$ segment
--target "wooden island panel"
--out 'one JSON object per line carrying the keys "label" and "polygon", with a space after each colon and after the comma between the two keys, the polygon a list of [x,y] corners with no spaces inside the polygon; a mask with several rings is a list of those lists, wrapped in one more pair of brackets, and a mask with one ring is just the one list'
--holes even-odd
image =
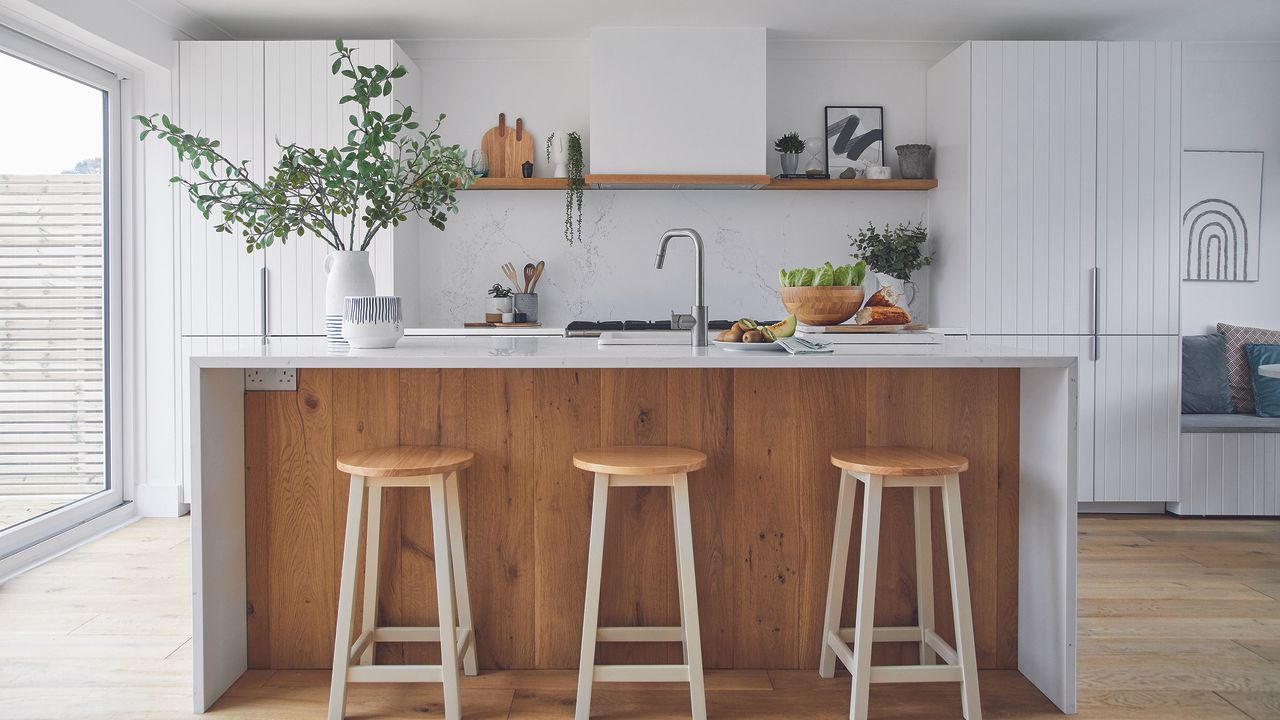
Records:
{"label": "wooden island panel", "polygon": [[[460,474],[473,609],[481,668],[569,668],[577,666],[591,501],[591,476],[570,464],[573,450],[612,443],[681,445],[708,453],[708,467],[689,476],[704,660],[708,668],[817,668],[838,478],[827,453],[838,446],[912,444],[964,453],[972,463],[962,482],[978,661],[983,668],[1017,668],[1018,376],[1017,369],[302,369],[296,392],[245,393],[250,667],[317,668],[330,666],[348,478],[333,466],[338,453],[396,443],[457,445],[476,452],[476,465]],[[611,491],[600,623],[659,625],[678,623],[670,500],[665,489],[622,488]],[[430,625],[435,623],[434,560],[427,493],[417,488],[384,490],[379,616],[383,625]],[[906,625],[915,621],[912,515],[909,491],[888,490],[885,497],[876,623]],[[677,662],[678,644],[602,645],[596,654],[602,662]],[[952,637],[939,497],[934,501],[936,615],[941,635]],[[381,662],[435,662],[438,649],[422,644],[378,647]],[[877,645],[875,662],[913,662],[915,646]],[[856,524],[844,618],[852,618],[858,528]]]}

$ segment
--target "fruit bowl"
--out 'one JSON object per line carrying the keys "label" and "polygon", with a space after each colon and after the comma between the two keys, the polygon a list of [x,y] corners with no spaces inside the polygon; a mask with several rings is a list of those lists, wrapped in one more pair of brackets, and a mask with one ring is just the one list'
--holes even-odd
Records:
{"label": "fruit bowl", "polygon": [[800,323],[812,326],[838,325],[850,319],[860,308],[864,299],[864,289],[860,286],[809,286],[805,287],[783,287],[780,292],[781,300],[787,311],[795,315]]}

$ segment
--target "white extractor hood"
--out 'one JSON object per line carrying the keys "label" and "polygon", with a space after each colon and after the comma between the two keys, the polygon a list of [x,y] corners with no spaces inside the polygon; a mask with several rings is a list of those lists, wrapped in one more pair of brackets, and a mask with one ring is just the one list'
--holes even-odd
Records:
{"label": "white extractor hood", "polygon": [[[621,184],[657,187],[693,186],[740,187],[758,186],[766,177],[766,38],[765,28],[627,28],[595,28],[592,33],[590,106],[591,173],[593,185],[607,188],[617,176],[651,176],[650,181],[632,178]],[[704,176],[704,182],[690,182],[687,176]],[[657,176],[685,176],[675,179]]]}

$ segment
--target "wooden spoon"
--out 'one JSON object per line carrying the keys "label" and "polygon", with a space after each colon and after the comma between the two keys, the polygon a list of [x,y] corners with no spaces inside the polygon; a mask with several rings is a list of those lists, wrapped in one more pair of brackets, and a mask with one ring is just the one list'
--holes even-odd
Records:
{"label": "wooden spoon", "polygon": [[531,285],[534,275],[535,266],[531,263],[526,263],[523,269],[524,285],[523,293],[527,293],[531,292]]}
{"label": "wooden spoon", "polygon": [[545,268],[545,261],[540,260],[535,267],[533,277],[532,283],[530,287],[530,292],[536,292],[536,287]]}

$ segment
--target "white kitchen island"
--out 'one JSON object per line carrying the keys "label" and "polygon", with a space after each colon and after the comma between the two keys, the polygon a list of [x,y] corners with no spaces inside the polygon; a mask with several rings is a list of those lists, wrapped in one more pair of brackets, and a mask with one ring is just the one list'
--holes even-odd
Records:
{"label": "white kitchen island", "polygon": [[[1017,529],[1005,541],[1016,549],[1015,580],[1006,590],[1017,599],[1004,614],[1016,614],[1016,619],[984,618],[991,623],[1008,625],[1010,662],[1065,714],[1076,712],[1076,358],[973,343],[954,336],[930,346],[838,345],[834,354],[804,356],[669,346],[599,346],[593,338],[409,337],[391,350],[331,350],[323,339],[186,339],[186,352],[191,358],[191,465],[194,631],[194,708],[198,712],[208,709],[250,666],[252,565],[260,550],[247,544],[246,513],[246,467],[246,369],[283,368],[306,372],[395,369],[405,372],[482,372],[491,379],[506,371],[569,371],[572,375],[589,374],[588,391],[601,373],[623,378],[631,371],[640,390],[659,373],[671,373],[670,410],[683,403],[683,386],[698,372],[721,373],[716,377],[744,377],[732,390],[744,408],[756,400],[740,393],[757,391],[774,377],[787,379],[782,389],[769,388],[772,397],[797,398],[803,410],[811,409],[810,398],[866,394],[872,420],[910,397],[917,370],[926,372],[934,394],[967,420],[965,378],[986,378],[982,371],[1016,370],[999,376],[1012,382],[1010,395],[1017,404],[1000,436],[1016,442],[1015,467],[989,470],[991,488],[998,493],[1016,475],[1016,497],[1009,509]],[[796,582],[825,584],[828,530],[814,530],[806,545],[824,548],[808,562]],[[742,630],[734,656],[772,658],[769,647]],[[784,647],[805,666],[813,639],[783,636]],[[468,524],[469,565],[486,552],[480,530]],[[817,374],[827,386],[790,387],[796,372]],[[844,422],[865,422],[855,418],[825,417],[815,426],[838,433]],[[776,422],[778,434],[786,433],[787,417],[804,424],[810,418],[781,409]],[[747,432],[774,426],[752,414]],[[875,391],[884,372],[895,384],[878,396]],[[734,466],[745,477],[752,462],[769,462],[747,457]],[[516,610],[535,601],[508,591]],[[485,578],[473,579],[473,598],[484,593]],[[715,600],[702,599],[703,614],[714,615]],[[972,429],[939,428],[961,439]],[[857,438],[893,438],[860,429]],[[971,514],[982,511],[966,501],[966,534]],[[737,578],[751,593],[755,577]],[[497,402],[515,406],[520,400],[502,395]],[[810,457],[818,474],[826,457]],[[476,630],[484,642],[483,609]],[[636,417],[652,423],[648,407]],[[567,464],[548,471],[569,475]],[[500,667],[520,667],[518,661],[505,660]],[[841,389],[847,377],[850,393]],[[580,594],[575,586],[566,598]]]}

